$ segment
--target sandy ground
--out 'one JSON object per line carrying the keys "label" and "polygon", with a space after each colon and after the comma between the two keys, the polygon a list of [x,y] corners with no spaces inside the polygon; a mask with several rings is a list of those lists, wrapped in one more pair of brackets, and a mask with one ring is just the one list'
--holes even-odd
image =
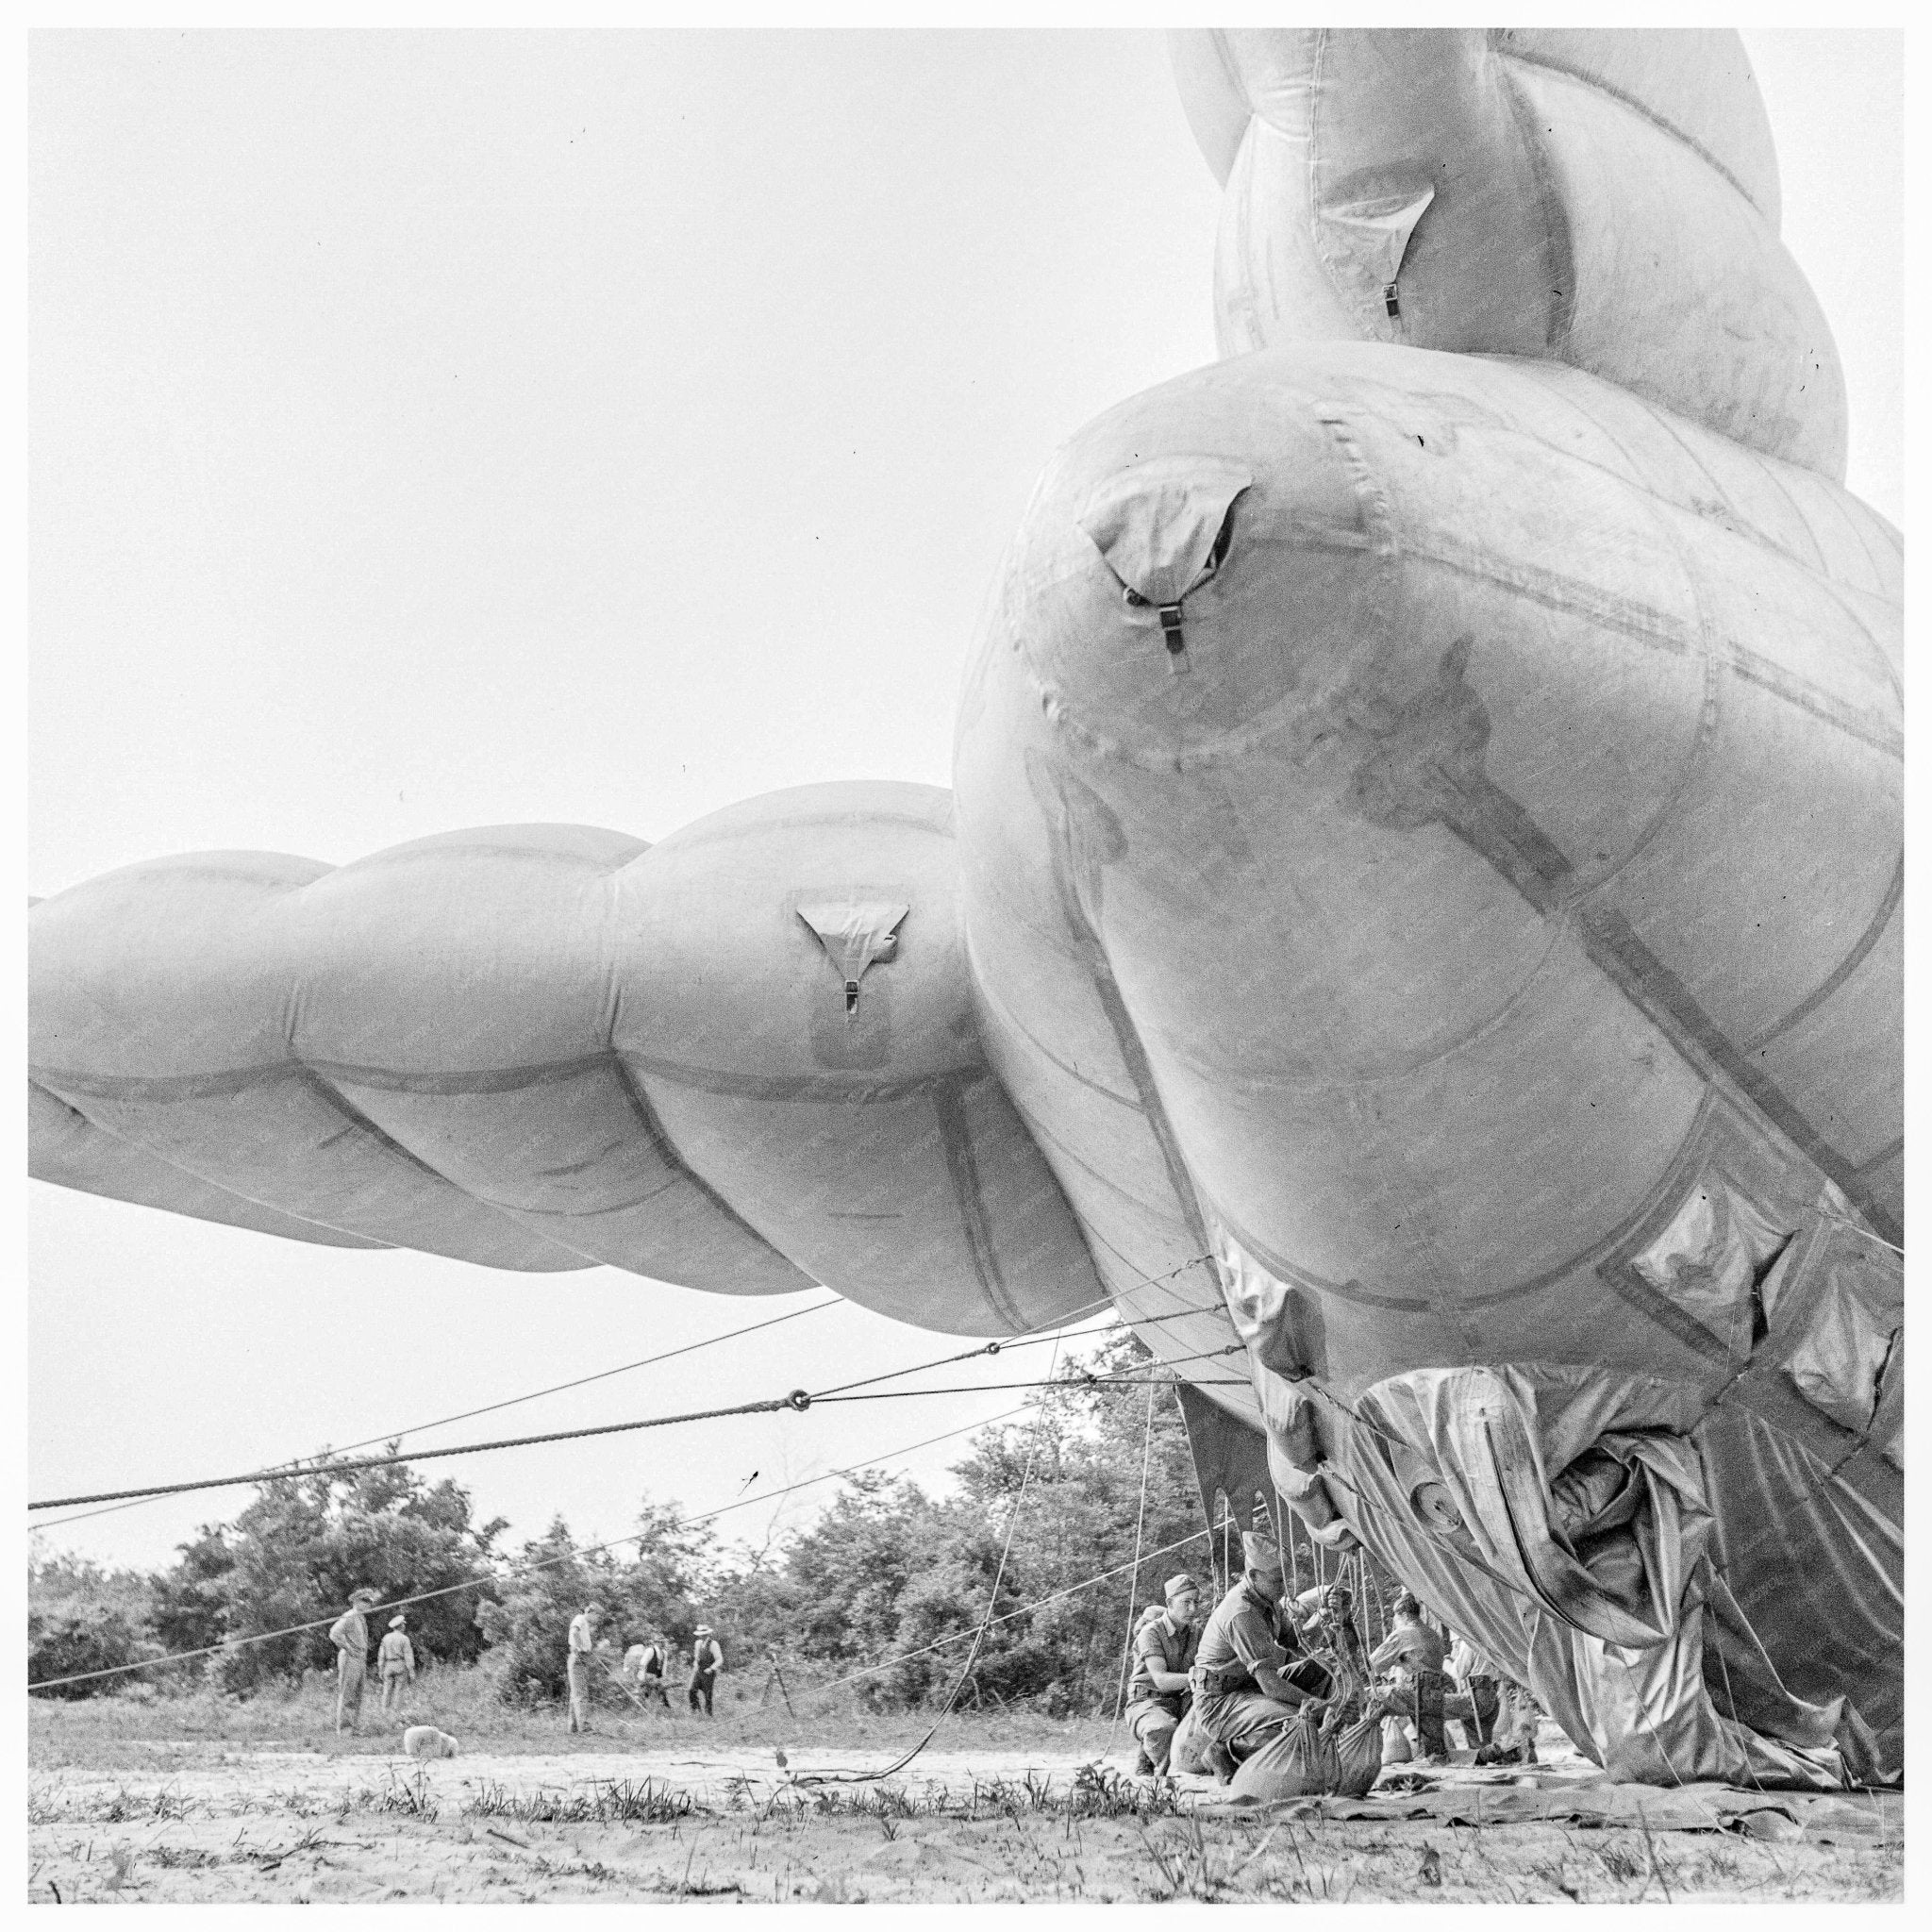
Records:
{"label": "sandy ground", "polygon": [[793,1753],[785,1772],[766,1750],[704,1747],[698,1740],[606,1752],[491,1751],[420,1767],[401,1757],[132,1740],[111,1764],[29,1771],[29,1897],[33,1902],[678,1899],[777,1901],[1226,1899],[1897,1899],[1902,1890],[1900,1798],[1609,1788],[1555,1733],[1545,1733],[1546,1763],[1534,1772],[1392,1767],[1369,1799],[1241,1807],[1206,1779],[1182,1779],[1164,1789],[1121,1777],[1123,1756],[1098,1780],[1073,1752],[992,1750],[943,1736],[906,1772],[882,1783],[839,1781],[890,1762],[888,1751]]}

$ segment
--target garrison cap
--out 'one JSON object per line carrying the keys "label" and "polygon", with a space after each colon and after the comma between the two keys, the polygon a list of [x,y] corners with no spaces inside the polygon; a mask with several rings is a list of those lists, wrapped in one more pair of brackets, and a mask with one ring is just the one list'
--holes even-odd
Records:
{"label": "garrison cap", "polygon": [[406,1617],[400,1613],[391,1619],[389,1626],[391,1629],[403,1628],[406,1624]]}
{"label": "garrison cap", "polygon": [[374,1588],[362,1587],[351,1591],[349,1598],[350,1605],[364,1604],[375,1604],[381,1602],[381,1592]]}
{"label": "garrison cap", "polygon": [[1271,1538],[1257,1532],[1244,1532],[1241,1539],[1245,1568],[1259,1574],[1280,1575],[1284,1570],[1278,1547]]}
{"label": "garrison cap", "polygon": [[714,1634],[710,1626],[707,1624],[701,1624],[696,1627],[694,1634],[697,1637],[708,1637]]}
{"label": "garrison cap", "polygon": [[1164,1599],[1170,1604],[1182,1594],[1200,1594],[1198,1586],[1191,1576],[1183,1573],[1167,1579],[1163,1587]]}

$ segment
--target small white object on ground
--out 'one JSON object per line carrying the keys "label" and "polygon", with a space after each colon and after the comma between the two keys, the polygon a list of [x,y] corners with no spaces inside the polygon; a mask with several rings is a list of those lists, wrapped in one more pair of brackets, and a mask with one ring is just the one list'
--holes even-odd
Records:
{"label": "small white object on ground", "polygon": [[407,1755],[418,1760],[453,1757],[457,1755],[458,1745],[455,1738],[432,1725],[411,1725],[403,1732],[402,1748]]}

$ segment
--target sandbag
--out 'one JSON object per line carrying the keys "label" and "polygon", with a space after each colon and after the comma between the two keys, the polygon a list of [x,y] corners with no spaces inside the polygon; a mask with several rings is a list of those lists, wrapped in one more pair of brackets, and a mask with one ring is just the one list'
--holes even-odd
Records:
{"label": "sandbag", "polygon": [[1169,1770],[1171,1774],[1211,1774],[1206,1753],[1209,1740],[1206,1733],[1198,1728],[1191,1703],[1174,1733],[1170,1744]]}
{"label": "sandbag", "polygon": [[1265,1801],[1311,1795],[1361,1796],[1373,1786],[1384,1764],[1382,1719],[1372,1715],[1326,1733],[1315,1720],[1298,1716],[1240,1766],[1230,1787],[1234,1793]]}
{"label": "sandbag", "polygon": [[1384,1734],[1381,1719],[1370,1715],[1341,1728],[1332,1740],[1336,1765],[1336,1782],[1329,1789],[1337,1794],[1354,1797],[1367,1793],[1378,1776],[1384,1761]]}
{"label": "sandbag", "polygon": [[1390,1715],[1381,1721],[1381,1739],[1380,1760],[1383,1765],[1395,1765],[1410,1761],[1413,1756],[1402,1720]]}

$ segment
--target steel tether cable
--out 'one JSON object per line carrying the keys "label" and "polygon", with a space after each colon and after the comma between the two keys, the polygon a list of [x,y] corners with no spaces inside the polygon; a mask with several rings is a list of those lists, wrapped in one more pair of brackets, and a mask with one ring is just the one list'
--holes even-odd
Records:
{"label": "steel tether cable", "polygon": [[[668,1527],[691,1526],[828,1481],[837,1479],[1024,1413],[1024,1404],[868,1459],[676,1519]],[[27,1690],[46,1689],[117,1676],[216,1654],[225,1650],[327,1627],[335,1619],[325,1617],[268,1631],[244,1633],[224,1642],[117,1666],[28,1682]],[[642,1541],[658,1532],[656,1528],[583,1546],[558,1557],[536,1562],[512,1563],[504,1571],[488,1573],[382,1604],[376,1609],[393,1609],[537,1574],[584,1557]]]}
{"label": "steel tether cable", "polygon": [[[970,1351],[817,1392],[795,1389],[785,1396],[711,1409],[505,1439],[369,1457],[333,1458],[306,1468],[282,1464],[227,1476],[32,1501],[26,1506],[29,1513],[45,1509],[126,1502],[227,1487],[251,1486],[314,1474],[333,1475],[449,1457],[584,1439],[696,1422],[793,1409],[801,1412],[817,1401],[842,1402],[901,1398],[927,1394],[971,1393],[1042,1386],[1035,1381],[923,1390],[866,1392],[869,1384],[894,1378],[1021,1343],[1029,1338],[1025,1332]],[[1153,1286],[1165,1277],[1153,1277],[1141,1286]],[[1109,1384],[1132,1386],[1110,1376]]]}
{"label": "steel tether cable", "polygon": [[[787,1395],[726,1407],[525,1436],[333,1462],[312,1472],[278,1467],[226,1476],[96,1494],[29,1501],[27,1511],[290,1480],[305,1474],[340,1474],[458,1456],[626,1433],[691,1423],[791,1410],[801,1413],[821,1402],[841,1404],[953,1394],[967,1394],[1068,1386],[1038,1379],[994,1384],[957,1385],[935,1389],[864,1391],[823,1396],[799,1389]],[[1085,1386],[1099,1388],[1144,1386],[1141,1379],[1119,1377],[1091,1378]],[[1199,1383],[1195,1386],[1249,1387],[1246,1382]]]}
{"label": "steel tether cable", "polygon": [[[308,1457],[290,1458],[274,1467],[291,1475],[325,1472],[340,1457],[379,1442],[400,1441],[405,1438],[652,1366],[840,1305],[843,1297],[833,1297],[661,1353],[544,1388],[405,1428],[391,1430]],[[41,1525],[42,1531],[132,1507],[172,1491],[159,1491],[113,1504],[110,1507]]]}

